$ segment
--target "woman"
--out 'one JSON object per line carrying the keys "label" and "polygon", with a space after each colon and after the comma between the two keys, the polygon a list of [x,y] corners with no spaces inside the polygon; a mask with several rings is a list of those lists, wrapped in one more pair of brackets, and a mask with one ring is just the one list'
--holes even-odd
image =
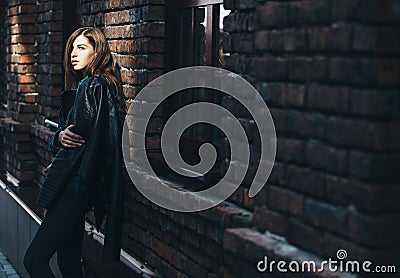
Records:
{"label": "woman", "polygon": [[120,87],[114,71],[111,53],[104,34],[96,28],[79,28],[69,38],[66,46],[64,59],[66,91],[62,93],[62,106],[59,119],[59,129],[50,141],[50,146],[55,155],[54,159],[46,170],[46,177],[36,203],[45,209],[45,217],[24,256],[24,264],[31,278],[41,278],[54,277],[49,265],[49,260],[56,251],[58,264],[63,277],[82,278],[81,253],[85,219],[85,215],[93,205],[98,230],[106,213],[105,242],[103,249],[103,258],[109,260],[119,260],[121,244],[123,211],[121,189],[122,156],[120,139],[123,116],[117,107],[124,104],[120,101]]}

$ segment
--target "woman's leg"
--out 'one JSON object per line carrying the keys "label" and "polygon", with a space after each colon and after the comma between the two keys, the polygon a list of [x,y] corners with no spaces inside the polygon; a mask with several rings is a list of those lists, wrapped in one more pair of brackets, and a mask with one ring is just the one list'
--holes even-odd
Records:
{"label": "woman's leg", "polygon": [[69,239],[57,250],[57,259],[60,270],[64,278],[83,278],[83,273],[82,269],[81,256],[82,244],[84,232],[84,226],[85,220],[82,216],[81,222],[71,231]]}
{"label": "woman's leg", "polygon": [[[72,192],[65,191],[60,197],[52,209],[49,209],[44,219],[26,252],[24,258],[24,264],[31,278],[49,278],[54,276],[49,266],[49,260],[57,250],[63,247],[65,243],[70,239],[71,234],[82,224],[85,214],[84,204],[79,196]],[[73,242],[80,245],[81,245],[81,240],[77,239],[77,237],[72,237],[79,242]],[[76,256],[80,259],[80,251]]]}

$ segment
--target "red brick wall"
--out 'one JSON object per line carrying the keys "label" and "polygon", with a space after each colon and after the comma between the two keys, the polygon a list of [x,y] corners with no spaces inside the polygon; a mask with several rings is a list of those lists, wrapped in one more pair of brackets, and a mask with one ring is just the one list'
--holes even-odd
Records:
{"label": "red brick wall", "polygon": [[37,13],[34,17],[37,30],[35,37],[37,48],[37,55],[35,56],[36,74],[36,81],[35,85],[37,94],[36,95],[35,102],[38,109],[35,118],[35,124],[30,127],[31,140],[34,145],[36,166],[36,172],[35,179],[37,183],[41,184],[44,178],[44,170],[52,159],[52,155],[48,151],[48,141],[54,130],[44,126],[45,119],[48,118],[54,121],[58,122],[58,113],[61,102],[60,94],[63,88],[63,71],[62,67],[63,49],[63,1],[47,1],[43,0],[38,2],[37,7]]}
{"label": "red brick wall", "polygon": [[44,125],[44,119],[47,118],[58,120],[58,109],[60,105],[60,93],[63,88],[63,74],[62,61],[64,48],[62,44],[63,40],[63,1],[49,1],[43,0],[38,2],[38,12],[35,16],[37,22],[38,30],[36,37],[38,51],[36,60],[37,62],[37,89],[38,93],[37,102],[39,109],[36,122]]}
{"label": "red brick wall", "polygon": [[23,1],[8,1],[5,25],[7,30],[5,38],[6,64],[6,91],[3,95],[7,95],[7,110],[6,117],[0,118],[0,124],[3,136],[4,152],[4,156],[2,162],[8,172],[20,180],[20,184],[30,184],[34,178],[36,165],[32,145],[30,141],[29,131],[31,123],[35,122],[35,117],[37,110],[34,93],[36,92],[35,81],[36,81],[35,72],[36,74],[35,55],[37,49],[35,45],[35,39],[36,29],[34,24],[35,20],[33,14],[37,12],[36,1],[27,0]]}

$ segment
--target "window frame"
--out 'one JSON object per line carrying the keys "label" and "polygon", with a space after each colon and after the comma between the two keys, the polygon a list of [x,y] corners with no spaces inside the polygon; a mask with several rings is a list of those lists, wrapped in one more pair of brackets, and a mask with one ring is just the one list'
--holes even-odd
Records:
{"label": "window frame", "polygon": [[[205,19],[206,23],[205,30],[205,63],[202,65],[219,67],[219,27],[220,5],[223,4],[223,0],[186,0],[176,1],[172,0],[166,2],[166,21],[165,44],[165,61],[164,65],[165,73],[183,67],[179,64],[180,60],[180,17],[182,10],[192,8],[191,28],[192,32],[192,47],[194,46],[195,38],[195,8],[203,6],[206,10]],[[181,152],[188,154],[189,153],[194,155],[187,162],[192,163],[197,160],[197,151],[204,142],[212,142],[218,151],[217,160],[221,162],[223,159],[221,155],[219,142],[213,138],[213,133],[210,127],[205,129],[206,133],[203,140],[186,136],[181,136]],[[176,111],[179,107],[179,101],[178,96],[175,96],[165,102],[164,109],[164,123],[169,118],[171,111]],[[210,173],[210,177],[218,176],[221,171],[218,168],[214,173]],[[195,58],[195,46],[193,47],[191,55],[192,63]],[[210,94],[206,94],[207,96],[204,101],[213,101],[213,95],[210,99]]]}

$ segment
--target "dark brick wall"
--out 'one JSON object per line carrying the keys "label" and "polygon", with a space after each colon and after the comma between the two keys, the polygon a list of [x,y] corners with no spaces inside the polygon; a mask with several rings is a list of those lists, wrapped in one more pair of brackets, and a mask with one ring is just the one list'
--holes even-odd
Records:
{"label": "dark brick wall", "polygon": [[7,42],[6,40],[7,36],[7,20],[6,22],[7,14],[7,4],[4,0],[0,4],[0,35],[2,39],[0,41],[0,70],[1,74],[0,79],[0,99],[1,109],[3,110],[5,109],[4,105],[7,100],[6,85],[6,48],[5,46]]}
{"label": "dark brick wall", "polygon": [[[229,40],[224,42],[225,68],[243,76],[255,86],[269,106],[277,131],[277,158],[267,186],[253,199],[248,197],[251,174],[246,178],[244,184],[223,204],[203,212],[187,214],[168,211],[151,203],[138,192],[127,176],[124,186],[125,208],[124,249],[166,277],[257,277],[256,262],[268,254],[268,259],[311,259],[336,258],[336,251],[341,248],[346,249],[350,258],[361,260],[367,258],[376,263],[387,264],[400,261],[399,248],[400,193],[398,168],[400,157],[399,123],[400,119],[399,75],[400,69],[400,17],[398,1],[345,0],[261,1],[224,0],[225,8],[233,11],[224,21],[224,31],[229,33]],[[6,70],[6,92],[1,94],[10,104],[6,116],[0,119],[4,148],[3,165],[21,181],[43,181],[43,169],[52,158],[46,148],[52,131],[43,125],[44,117],[57,117],[62,86],[61,62],[63,34],[61,1],[10,0],[6,15],[8,22],[0,32],[8,34],[0,49],[7,52],[6,63],[1,63]],[[134,97],[149,82],[164,72],[165,0],[113,1],[93,1],[81,0],[81,26],[96,26],[104,30],[123,81],[123,94],[128,104],[135,106]],[[251,142],[256,141],[256,126],[230,98],[226,96],[221,103],[240,117]],[[155,145],[159,142],[161,109],[156,116],[148,143]],[[132,142],[135,136],[134,125],[139,119],[134,109],[127,119]],[[151,185],[151,177],[144,175],[142,182]],[[249,172],[254,172],[258,162],[255,158]],[[132,144],[131,159],[135,159],[135,150]],[[258,150],[254,143],[251,150]]]}
{"label": "dark brick wall", "polygon": [[35,88],[36,76],[35,54],[37,50],[35,43],[35,39],[36,29],[34,24],[35,18],[33,14],[37,12],[36,1],[28,0],[23,1],[8,1],[8,4],[5,23],[7,28],[4,48],[6,55],[5,59],[6,91],[3,95],[7,95],[7,112],[0,120],[1,132],[3,136],[4,152],[4,156],[2,162],[6,170],[20,181],[20,185],[27,184],[31,184],[34,178],[36,165],[34,158],[34,154],[29,132],[30,126],[35,120],[37,109],[35,101],[36,87]]}
{"label": "dark brick wall", "polygon": [[62,66],[63,50],[63,0],[53,1],[42,0],[37,2],[37,13],[34,17],[37,31],[35,36],[35,40],[37,48],[37,54],[35,55],[36,77],[35,87],[36,92],[34,101],[37,107],[37,113],[35,117],[35,124],[31,125],[30,131],[31,141],[34,145],[35,159],[36,164],[35,181],[38,184],[42,184],[44,177],[44,170],[48,165],[53,157],[48,151],[48,141],[54,130],[47,127],[43,124],[46,118],[58,122],[58,113],[61,103],[60,94],[63,88],[63,70]]}
{"label": "dark brick wall", "polygon": [[[6,55],[7,33],[7,20],[6,22],[7,14],[7,3],[3,0],[0,4],[0,37],[2,38],[0,41],[0,113],[3,117],[6,113],[7,94],[6,83],[6,74],[7,70],[6,63]],[[3,133],[2,133],[0,128],[0,156],[3,157],[5,156],[4,141]],[[5,163],[0,163],[0,176],[4,176],[6,171],[6,167]]]}
{"label": "dark brick wall", "polygon": [[[283,236],[290,244],[323,258],[329,257],[336,258],[336,251],[341,248],[346,249],[350,258],[369,259],[375,263],[400,262],[399,231],[400,207],[397,199],[400,193],[398,167],[400,160],[399,130],[400,116],[400,99],[398,93],[400,82],[400,17],[398,1],[226,1],[225,6],[233,11],[224,21],[224,29],[232,34],[227,50],[230,54],[226,59],[226,68],[243,75],[256,87],[268,104],[276,126],[277,136],[277,156],[275,165],[267,186],[264,190],[265,201],[251,206],[243,195],[248,191],[233,196],[232,201],[253,212],[255,229],[259,232],[258,237],[267,239],[266,231]],[[245,258],[251,258],[251,250],[237,254],[232,241],[253,242],[243,230],[234,231],[230,230],[226,235],[225,249],[236,254],[230,254],[232,261],[226,260],[227,268],[233,267],[233,263]],[[270,252],[272,247],[264,245],[264,254]],[[250,266],[243,266],[250,270],[254,268],[255,259]]]}
{"label": "dark brick wall", "polygon": [[37,89],[38,93],[37,100],[37,104],[39,107],[36,122],[43,125],[45,117],[57,120],[58,114],[58,109],[60,105],[60,94],[63,84],[63,70],[62,61],[64,49],[62,44],[63,40],[63,1],[52,1],[42,0],[38,2],[38,12],[35,17],[37,22],[38,30],[36,37],[38,53],[37,54]]}

